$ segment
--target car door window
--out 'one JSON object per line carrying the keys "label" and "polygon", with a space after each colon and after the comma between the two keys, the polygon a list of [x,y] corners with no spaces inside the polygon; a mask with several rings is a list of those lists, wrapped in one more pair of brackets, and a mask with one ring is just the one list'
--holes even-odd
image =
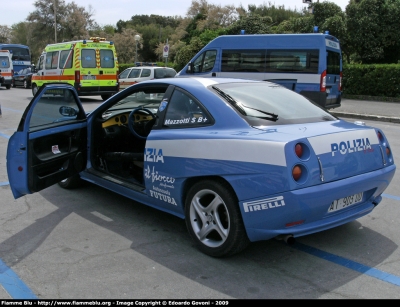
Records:
{"label": "car door window", "polygon": [[138,78],[140,75],[141,70],[139,69],[132,69],[130,73],[128,78]]}
{"label": "car door window", "polygon": [[45,89],[45,91],[35,106],[33,110],[29,126],[30,128],[39,129],[55,123],[71,120],[76,120],[82,117],[79,113],[79,104],[75,97],[70,89]]}
{"label": "car door window", "polygon": [[164,127],[174,128],[193,127],[197,127],[209,125],[213,124],[212,118],[200,104],[191,97],[185,93],[179,90],[175,90],[171,97],[167,107],[166,113],[164,121]]}
{"label": "car door window", "polygon": [[142,72],[141,77],[150,77],[151,73],[151,70],[149,69],[143,69]]}

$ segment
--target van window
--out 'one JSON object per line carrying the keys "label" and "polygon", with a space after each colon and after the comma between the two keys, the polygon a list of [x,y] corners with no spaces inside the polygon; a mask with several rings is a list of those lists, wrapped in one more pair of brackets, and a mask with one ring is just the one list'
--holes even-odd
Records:
{"label": "van window", "polygon": [[8,68],[10,67],[10,63],[9,58],[8,56],[0,56],[0,67],[3,68]]}
{"label": "van window", "polygon": [[114,63],[114,57],[113,50],[103,49],[101,49],[100,52],[100,66],[103,68],[113,68],[115,64]]}
{"label": "van window", "polygon": [[193,61],[194,72],[196,73],[203,72],[208,72],[212,70],[214,66],[216,58],[217,51],[215,50],[208,50],[200,55],[200,56]]}
{"label": "van window", "polygon": [[53,69],[57,69],[58,67],[59,51],[56,51],[52,52],[47,52],[46,56],[45,69],[49,69],[47,70]]}
{"label": "van window", "polygon": [[59,68],[64,69],[72,68],[72,62],[73,54],[73,50],[63,50],[62,52],[61,50],[60,59]]}
{"label": "van window", "polygon": [[265,50],[260,49],[258,50],[223,50],[222,53],[221,71],[224,72],[265,72]]}
{"label": "van window", "polygon": [[37,64],[37,70],[43,70],[44,55],[43,57],[43,55],[41,56],[40,57]]}
{"label": "van window", "polygon": [[267,50],[267,71],[272,72],[292,72],[299,73],[303,72],[308,73],[318,73],[319,56],[319,52],[317,49],[313,50],[287,50]]}
{"label": "van window", "polygon": [[340,74],[340,54],[337,52],[335,52],[327,50],[327,74],[336,74],[336,75]]}
{"label": "van window", "polygon": [[82,51],[81,66],[84,68],[96,68],[96,57],[95,50],[93,49],[82,49]]}

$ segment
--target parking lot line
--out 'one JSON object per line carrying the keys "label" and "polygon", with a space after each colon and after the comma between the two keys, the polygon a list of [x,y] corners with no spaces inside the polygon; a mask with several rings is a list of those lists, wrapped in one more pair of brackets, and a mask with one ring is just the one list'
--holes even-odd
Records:
{"label": "parking lot line", "polygon": [[362,264],[324,251],[318,249],[313,247],[309,246],[296,242],[293,246],[292,244],[291,247],[322,259],[329,261],[347,268],[361,273],[381,280],[392,284],[400,287],[400,277]]}
{"label": "parking lot line", "polygon": [[9,295],[14,299],[37,299],[37,297],[19,277],[14,271],[7,266],[0,260],[0,283]]}

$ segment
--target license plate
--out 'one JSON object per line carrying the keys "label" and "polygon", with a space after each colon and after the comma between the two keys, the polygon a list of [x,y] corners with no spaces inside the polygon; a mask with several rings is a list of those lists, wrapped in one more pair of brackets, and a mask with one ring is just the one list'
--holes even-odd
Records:
{"label": "license plate", "polygon": [[330,206],[328,210],[328,212],[334,212],[345,208],[361,202],[363,198],[363,193],[358,193],[353,195],[338,199],[333,201]]}
{"label": "license plate", "polygon": [[92,75],[84,75],[83,78],[83,80],[95,80],[96,78],[96,76]]}

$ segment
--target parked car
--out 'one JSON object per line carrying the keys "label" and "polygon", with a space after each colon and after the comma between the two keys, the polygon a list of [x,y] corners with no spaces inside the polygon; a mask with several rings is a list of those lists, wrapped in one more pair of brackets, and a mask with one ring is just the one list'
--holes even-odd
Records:
{"label": "parked car", "polygon": [[154,79],[170,78],[175,76],[178,73],[172,68],[167,67],[149,66],[142,66],[138,67],[131,67],[124,70],[119,76],[120,90],[128,87],[139,82]]}
{"label": "parked car", "polygon": [[248,80],[192,77],[160,79],[140,82],[114,95],[89,114],[84,111],[75,88],[66,84],[50,84],[43,86],[26,109],[17,130],[9,140],[7,152],[7,169],[11,188],[14,198],[37,192],[56,183],[67,190],[79,186],[85,180],[142,203],[185,219],[188,231],[198,248],[206,254],[215,257],[227,256],[240,252],[251,242],[276,238],[291,243],[298,237],[329,229],[357,219],[371,212],[382,201],[382,194],[391,182],[396,170],[390,145],[383,131],[358,122],[352,123],[340,119],[312,103],[301,95],[274,83]]}
{"label": "parked car", "polygon": [[12,85],[14,88],[18,86],[21,86],[25,88],[26,89],[30,88],[31,86],[32,75],[33,73],[30,67],[26,68],[25,68],[17,72],[15,72],[12,78]]}

